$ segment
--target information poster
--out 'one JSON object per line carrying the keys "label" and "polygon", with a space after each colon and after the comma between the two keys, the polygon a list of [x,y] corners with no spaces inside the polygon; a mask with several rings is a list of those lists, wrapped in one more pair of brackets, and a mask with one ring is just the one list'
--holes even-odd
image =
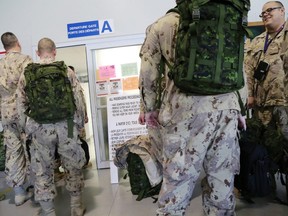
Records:
{"label": "information poster", "polygon": [[123,78],[123,89],[124,91],[133,90],[137,90],[139,86],[139,78],[138,76],[135,76],[131,77]]}
{"label": "information poster", "polygon": [[110,167],[111,179],[111,183],[118,183],[118,168],[114,165],[113,160],[115,153],[117,147],[121,146],[124,142],[133,137],[143,134],[147,134],[147,130],[145,125],[139,125],[138,120],[140,105],[140,95],[132,95],[120,96],[112,95],[107,98],[107,107],[108,123],[109,153]]}
{"label": "information poster", "polygon": [[108,66],[100,66],[98,70],[99,75],[99,79],[102,80],[108,79],[116,77],[115,65],[110,65]]}
{"label": "information poster", "polygon": [[137,64],[135,61],[135,63],[131,63],[123,64],[121,66],[122,76],[129,76],[138,75],[138,71]]}
{"label": "information poster", "polygon": [[108,81],[106,80],[102,80],[104,81],[96,81],[96,92],[97,96],[109,95],[108,94],[108,90],[109,92],[108,85]]}
{"label": "information poster", "polygon": [[121,92],[122,92],[122,80],[120,79],[111,79],[110,82],[110,93],[113,94],[117,94]]}

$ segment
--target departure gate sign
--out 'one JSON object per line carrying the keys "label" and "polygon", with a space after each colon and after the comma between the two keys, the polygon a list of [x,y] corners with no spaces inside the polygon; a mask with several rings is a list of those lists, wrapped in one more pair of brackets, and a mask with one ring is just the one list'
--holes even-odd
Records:
{"label": "departure gate sign", "polygon": [[90,36],[97,36],[102,34],[106,34],[113,33],[114,26],[113,25],[113,20],[94,20],[96,21],[91,21],[75,23],[67,24],[67,32],[68,38],[74,38]]}

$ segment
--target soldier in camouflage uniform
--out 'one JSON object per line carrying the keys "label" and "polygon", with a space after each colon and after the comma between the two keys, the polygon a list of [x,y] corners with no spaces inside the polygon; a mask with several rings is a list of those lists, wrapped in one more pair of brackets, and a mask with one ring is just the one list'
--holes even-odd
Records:
{"label": "soldier in camouflage uniform", "polygon": [[4,144],[6,147],[6,160],[5,171],[7,175],[7,184],[14,189],[15,195],[15,206],[21,205],[33,195],[25,192],[24,185],[28,180],[27,176],[29,164],[25,152],[25,143],[23,139],[21,142],[21,135],[18,126],[18,119],[16,109],[16,91],[20,75],[24,70],[27,64],[32,62],[31,57],[20,53],[21,51],[21,46],[16,36],[10,32],[2,33],[1,40],[6,51],[6,55],[0,60],[0,85],[1,107],[1,115],[4,132]]}
{"label": "soldier in camouflage uniform", "polygon": [[[248,98],[248,106],[253,109],[256,116],[266,125],[272,120],[273,116],[278,116],[276,119],[283,121],[278,124],[283,127],[283,132],[288,133],[287,122],[287,112],[286,108],[288,103],[287,68],[284,67],[287,62],[282,60],[287,60],[288,50],[287,46],[288,40],[283,41],[285,34],[288,38],[288,22],[285,23],[285,10],[283,6],[280,2],[272,1],[264,4],[261,15],[262,19],[267,31],[254,38],[250,44],[246,47],[245,66],[245,71],[247,76]],[[265,79],[263,81],[259,81],[254,78],[254,73],[260,61],[267,62],[270,66]]]}
{"label": "soldier in camouflage uniform", "polygon": [[[202,182],[202,186],[203,208],[206,215],[229,216],[235,215],[235,198],[233,193],[234,179],[234,175],[239,172],[239,156],[240,152],[237,137],[239,112],[240,108],[238,98],[235,93],[231,93],[211,96],[187,95],[181,92],[167,76],[169,70],[166,65],[165,78],[166,87],[163,92],[164,96],[160,110],[158,112],[156,104],[157,92],[156,86],[159,79],[159,74],[158,69],[162,55],[170,65],[173,65],[175,55],[176,37],[179,21],[179,15],[171,11],[151,25],[146,33],[146,37],[140,53],[141,59],[141,66],[139,86],[141,95],[145,109],[145,120],[148,127],[156,128],[160,129],[163,146],[163,182],[158,201],[157,215],[168,216],[172,215],[177,216],[184,215],[187,208],[190,203],[194,188],[203,166],[206,175]],[[244,127],[245,121],[241,117],[241,122]]]}
{"label": "soldier in camouflage uniform", "polygon": [[[86,161],[84,152],[81,147],[81,143],[78,137],[78,131],[84,127],[85,115],[85,107],[82,95],[83,95],[82,90],[75,73],[68,67],[68,78],[71,84],[76,106],[76,110],[74,115],[73,138],[69,138],[68,135],[67,120],[49,124],[41,124],[28,117],[25,126],[25,111],[29,104],[25,90],[26,82],[24,72],[20,78],[17,93],[18,95],[17,102],[20,119],[20,125],[26,129],[27,136],[32,136],[31,151],[31,166],[36,175],[35,180],[35,200],[40,202],[41,208],[41,215],[50,216],[55,216],[54,199],[57,191],[53,180],[55,151],[56,147],[60,156],[62,165],[66,173],[65,177],[66,185],[66,189],[69,191],[71,200],[71,216],[83,216],[85,210],[82,203],[82,193],[84,186],[84,179],[82,169]],[[55,61],[56,49],[55,43],[50,38],[44,38],[39,41],[37,54],[40,58],[40,64],[48,64]]]}
{"label": "soldier in camouflage uniform", "polygon": [[6,152],[4,144],[3,129],[1,119],[1,113],[0,115],[0,171],[4,171],[5,169],[5,164]]}
{"label": "soldier in camouflage uniform", "polygon": [[[254,38],[246,49],[247,52],[245,58],[245,71],[247,76],[248,98],[248,107],[253,109],[255,117],[261,120],[264,125],[273,124],[280,128],[287,140],[288,138],[288,87],[287,83],[288,79],[287,72],[288,74],[288,22],[285,22],[285,10],[282,3],[278,1],[270,1],[265,3],[262,9],[263,12],[260,15],[264,24],[266,31]],[[267,62],[270,66],[265,79],[260,81],[254,78],[254,73],[260,61]]]}

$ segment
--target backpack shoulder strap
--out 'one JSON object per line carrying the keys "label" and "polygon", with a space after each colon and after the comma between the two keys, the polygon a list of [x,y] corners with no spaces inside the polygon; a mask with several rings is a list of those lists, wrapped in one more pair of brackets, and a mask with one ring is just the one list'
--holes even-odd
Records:
{"label": "backpack shoulder strap", "polygon": [[24,72],[26,83],[30,83],[31,81],[35,79],[35,75],[36,75],[35,73],[36,69],[41,65],[38,63],[31,63],[29,64],[25,67]]}
{"label": "backpack shoulder strap", "polygon": [[[171,64],[167,61],[163,55],[162,54],[161,58],[158,71],[159,75],[158,80],[158,88],[157,92],[158,92],[156,99],[156,108],[159,109],[161,105],[162,101],[162,95],[163,91],[162,84],[164,78],[165,80],[164,74],[165,76],[165,65],[167,65],[170,71],[172,68]],[[168,76],[170,73],[171,72],[168,72]]]}
{"label": "backpack shoulder strap", "polygon": [[178,13],[179,15],[179,11],[176,5],[175,7],[170,9],[165,13],[167,14],[173,12]]}

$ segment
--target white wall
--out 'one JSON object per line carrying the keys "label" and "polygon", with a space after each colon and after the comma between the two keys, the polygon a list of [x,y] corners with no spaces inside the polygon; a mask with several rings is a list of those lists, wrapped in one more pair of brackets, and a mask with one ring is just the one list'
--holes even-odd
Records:
{"label": "white wall", "polygon": [[[40,38],[45,37],[49,37],[54,40],[57,44],[70,43],[81,44],[85,41],[107,36],[111,37],[138,34],[144,34],[145,28],[157,18],[163,15],[169,9],[175,6],[175,0],[81,0],[29,0],[0,0],[0,9],[1,7],[0,18],[1,22],[0,27],[0,34],[10,30],[15,33],[19,39],[22,45],[22,52],[32,56],[32,46],[36,46]],[[67,24],[72,23],[83,22],[97,20],[104,20],[109,19],[114,20],[115,33],[102,36],[93,36],[74,39],[68,39],[67,34]],[[0,44],[0,51],[4,49]]]}
{"label": "white wall", "polygon": [[[0,5],[1,9],[0,16],[1,23],[0,28],[0,34],[7,31],[11,31],[15,33],[21,42],[23,53],[33,56],[34,52],[32,47],[37,45],[39,39],[43,37],[50,37],[58,44],[74,44],[72,45],[82,44],[97,38],[121,36],[137,34],[143,34],[147,26],[157,18],[161,16],[169,9],[175,5],[175,0],[81,0],[26,0],[0,0]],[[74,39],[68,39],[67,34],[67,24],[81,22],[96,20],[102,20],[109,19],[114,20],[114,26],[115,30],[114,34],[100,36],[86,37]],[[254,21],[262,21],[259,17],[263,5],[268,0],[251,0],[251,8],[248,18],[249,22]],[[281,0],[286,8],[288,13],[288,0]],[[4,49],[0,44],[0,51]]]}
{"label": "white wall", "polygon": [[[11,31],[15,33],[21,42],[24,53],[33,56],[32,46],[37,45],[38,40],[43,37],[50,37],[58,44],[68,43],[81,44],[85,43],[96,38],[105,37],[111,37],[138,34],[143,34],[147,26],[156,19],[161,16],[169,9],[175,5],[175,0],[81,0],[27,0],[0,0],[0,9],[1,7],[0,18],[1,22],[0,29],[0,34],[7,31]],[[99,36],[93,36],[74,39],[68,39],[67,34],[67,24],[81,22],[96,20],[102,20],[109,19],[114,20],[114,34]],[[261,21],[258,15],[260,14],[263,4],[268,0],[251,0],[251,10],[248,18],[249,22],[254,21]],[[288,11],[288,0],[282,0],[282,2]],[[0,51],[4,49],[0,44]]]}

